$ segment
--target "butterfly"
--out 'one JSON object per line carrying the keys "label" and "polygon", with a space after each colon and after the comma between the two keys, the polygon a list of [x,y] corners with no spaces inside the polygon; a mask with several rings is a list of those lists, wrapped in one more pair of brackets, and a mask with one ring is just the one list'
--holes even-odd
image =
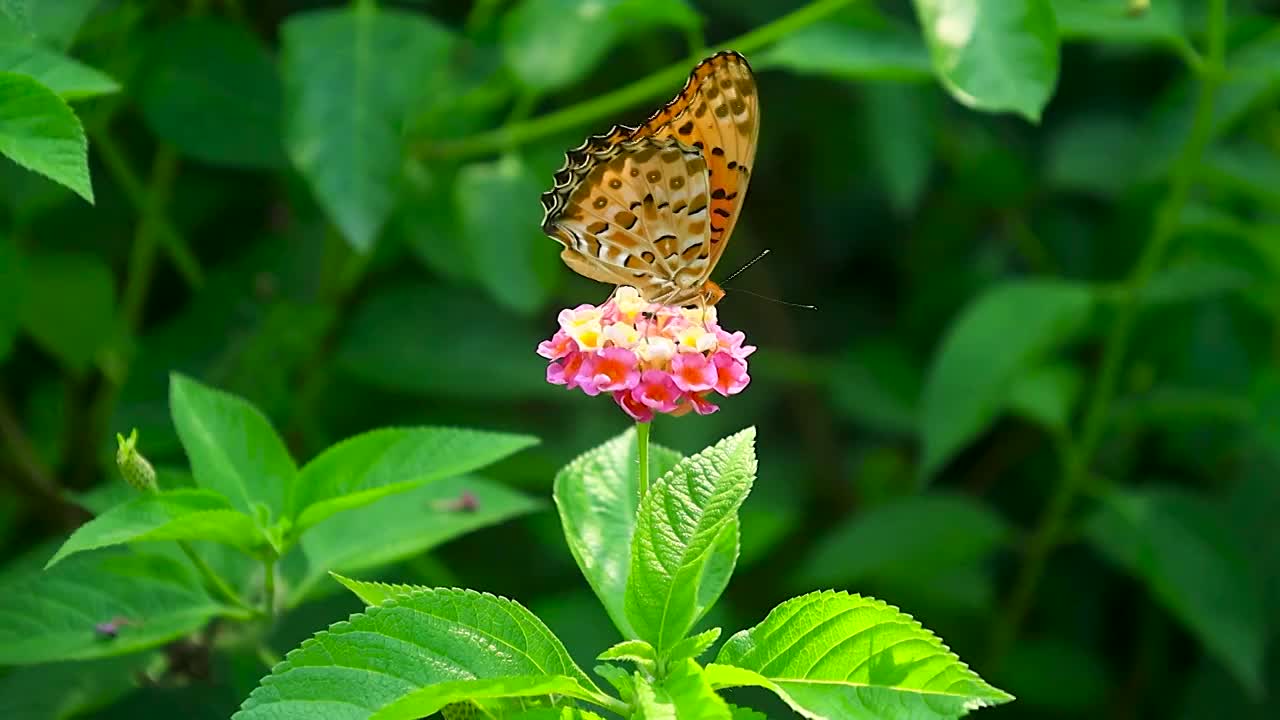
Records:
{"label": "butterfly", "polygon": [[715,304],[725,293],[710,277],[725,249],[742,205],[754,161],[759,125],[759,107],[756,84],[750,66],[741,54],[724,50],[704,60],[695,67],[681,92],[637,127],[619,125],[567,152],[564,167],[554,175],[554,187],[540,197],[545,212],[542,230],[564,246],[560,256],[569,267],[583,276],[603,282],[635,287],[647,301],[670,305]]}

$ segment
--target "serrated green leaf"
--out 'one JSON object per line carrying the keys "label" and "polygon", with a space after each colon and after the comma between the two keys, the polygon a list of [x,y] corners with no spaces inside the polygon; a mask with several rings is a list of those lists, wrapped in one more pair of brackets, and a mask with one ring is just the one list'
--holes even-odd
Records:
{"label": "serrated green leaf", "polygon": [[474,471],[537,443],[532,436],[450,428],[419,427],[376,430],[350,438],[329,448],[304,466],[299,473],[288,503],[290,516],[299,530],[309,527],[339,512],[364,505],[386,496],[413,489],[428,483]]}
{"label": "serrated green leaf", "polygon": [[1063,343],[1086,320],[1093,301],[1089,288],[1059,281],[1039,280],[1009,283],[992,288],[964,308],[948,330],[928,372],[921,403],[921,425],[923,452],[921,473],[924,480],[938,471],[951,457],[982,433],[1006,404],[1009,388],[1019,374],[1054,347]]}
{"label": "serrated green leaf", "polygon": [[1257,572],[1219,511],[1203,499],[1173,488],[1154,488],[1137,491],[1115,492],[1107,496],[1103,507],[1087,522],[1086,533],[1094,545],[1111,561],[1143,580],[1156,598],[1197,636],[1211,655],[1228,668],[1243,685],[1256,695],[1262,692],[1261,676],[1266,624]]}
{"label": "serrated green leaf", "polygon": [[420,586],[404,584],[392,584],[373,581],[361,581],[345,577],[335,572],[329,572],[330,576],[353,593],[368,606],[377,606],[392,598],[430,589],[424,586]]}
{"label": "serrated green leaf", "polygon": [[80,120],[61,97],[28,75],[0,72],[0,153],[27,169],[40,174],[71,189],[91,204],[93,199],[87,156],[87,140]]}
{"label": "serrated green leaf", "polygon": [[46,568],[75,553],[114,545],[163,540],[209,540],[249,550],[263,543],[264,539],[251,517],[233,508],[225,496],[209,490],[189,489],[176,489],[138,496],[109,510],[78,528],[49,561]]}
{"label": "serrated green leaf", "polygon": [[687,659],[696,659],[708,650],[719,638],[722,632],[718,626],[684,639],[672,646],[668,651],[665,659],[669,664]]}
{"label": "serrated green leaf", "polygon": [[41,253],[23,257],[23,301],[19,310],[23,329],[38,345],[61,361],[72,373],[81,374],[88,370],[112,341],[117,331],[115,308],[115,281],[110,268],[102,258],[93,255],[64,253],[54,254]]}
{"label": "serrated green leaf", "polygon": [[430,97],[435,80],[444,70],[455,42],[451,33],[419,13],[401,12],[362,4],[353,9],[315,11],[293,15],[282,28],[282,63],[285,93],[285,144],[292,162],[309,183],[318,200],[351,245],[359,251],[369,251],[394,206],[403,146],[402,128],[417,98]]}
{"label": "serrated green leaf", "polygon": [[45,46],[31,37],[0,25],[0,71],[30,76],[68,101],[118,92],[120,88],[119,84],[106,74]]}
{"label": "serrated green leaf", "polygon": [[1010,528],[997,514],[972,497],[954,494],[933,493],[926,495],[902,497],[868,508],[817,541],[811,554],[800,563],[795,586],[855,586],[872,578],[915,576],[930,578],[975,563],[997,549],[1010,535]]}
{"label": "serrated green leaf", "polygon": [[916,33],[897,27],[875,28],[855,27],[837,22],[824,22],[813,24],[785,37],[753,61],[762,69],[779,68],[802,74],[813,74],[853,80],[878,80],[900,82],[929,80],[932,72],[928,51]]}
{"label": "serrated green leaf", "polygon": [[768,720],[768,717],[763,713],[747,707],[730,704],[729,706],[733,720]]}
{"label": "serrated green leaf", "polygon": [[721,649],[715,663],[706,668],[707,677],[715,688],[750,685],[768,688],[806,718],[912,718],[956,718],[976,708],[1008,702],[1014,698],[986,683],[955,656],[936,636],[907,615],[878,600],[824,590],[795,598],[776,607],[761,624],[732,636]]}
{"label": "serrated green leaf", "polygon": [[1032,122],[1039,122],[1041,113],[1056,88],[1059,64],[1059,47],[1053,12],[1048,0],[1006,0],[997,4],[980,0],[914,0],[916,11],[931,53],[934,69],[943,85],[959,103],[975,109],[990,112],[1016,112]]}
{"label": "serrated green leaf", "polygon": [[[188,564],[166,557],[103,550],[73,557],[48,570],[31,574],[0,587],[0,665],[32,664],[64,660],[80,660],[119,655],[159,646],[203,626],[210,619],[229,611],[207,596]],[[114,638],[104,636],[95,626],[115,621],[119,631]]]}
{"label": "serrated green leaf", "polygon": [[[560,274],[557,247],[540,232],[540,206],[528,201],[541,193],[542,180],[534,177],[526,165],[513,154],[494,162],[468,165],[459,171],[454,187],[454,194],[460,225],[471,260],[471,267],[481,269],[476,275],[494,300],[506,308],[528,315],[540,309],[546,302],[553,284]],[[500,266],[507,269],[502,273],[485,272],[484,268]]]}
{"label": "serrated green leaf", "polygon": [[574,678],[554,675],[536,675],[521,677],[507,677],[492,679],[473,679],[445,682],[427,686],[397,700],[373,714],[372,720],[418,720],[438,711],[446,705],[456,702],[508,698],[544,698],[543,702],[550,704],[549,696],[554,695],[590,699],[591,695]]}
{"label": "serrated green leaf", "polygon": [[282,88],[276,65],[261,42],[247,28],[209,16],[184,20],[157,29],[147,38],[148,45],[137,93],[144,119],[152,132],[186,156],[215,165],[237,168],[280,168],[286,163],[280,132],[282,125]]}
{"label": "serrated green leaf", "polygon": [[535,616],[514,601],[466,590],[428,589],[396,597],[321,632],[286,657],[244,703],[235,720],[286,717],[295,712],[310,717],[327,709],[346,718],[367,718],[380,709],[423,688],[445,682],[471,679],[486,680],[532,676],[568,676],[592,694],[600,691],[574,663],[558,639]]}
{"label": "serrated green leaf", "polygon": [[[624,605],[628,619],[640,638],[649,640],[661,654],[680,641],[717,598],[703,596],[702,587],[708,583],[704,574],[709,564],[721,564],[716,579],[728,576],[734,563],[723,561],[724,534],[736,521],[736,513],[749,492],[755,475],[754,428],[748,428],[676,464],[650,487],[637,514]],[[736,560],[736,541],[734,537],[732,557]]]}
{"label": "serrated green leaf", "polygon": [[[635,429],[629,430],[575,459],[556,475],[553,492],[568,546],[583,574],[622,635],[629,638],[637,637],[627,618],[623,600],[631,565],[631,549],[638,503],[638,462]],[[651,443],[649,458],[653,477],[660,477],[673,467],[680,458],[680,454]]]}
{"label": "serrated green leaf", "polygon": [[170,376],[170,408],[173,421],[191,466],[196,485],[224,494],[234,507],[257,519],[259,506],[270,510],[272,518],[281,518],[287,493],[298,473],[293,460],[268,419],[255,407],[239,397],[205,386],[194,380],[175,373]]}

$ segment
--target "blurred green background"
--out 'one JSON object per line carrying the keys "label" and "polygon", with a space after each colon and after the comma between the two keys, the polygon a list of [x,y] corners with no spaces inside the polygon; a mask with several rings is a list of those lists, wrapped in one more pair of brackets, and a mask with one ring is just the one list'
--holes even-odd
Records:
{"label": "blurred green background", "polygon": [[[821,586],[875,595],[916,616],[989,680],[1020,698],[982,717],[1278,717],[1280,657],[1271,641],[1280,625],[1280,36],[1274,2],[1229,2],[1215,50],[1212,2],[1072,0],[951,3],[978,9],[975,51],[947,72],[946,26],[927,23],[949,3],[691,0],[506,0],[326,3],[297,0],[41,0],[0,19],[0,61],[34,67],[71,103],[86,129],[95,202],[0,159],[0,515],[0,583],[20,576],[88,516],[69,500],[114,478],[114,434],[138,427],[142,452],[160,465],[184,464],[167,406],[168,373],[176,370],[250,399],[276,423],[299,460],[369,427],[437,423],[533,433],[543,441],[488,474],[544,503],[537,512],[464,538],[384,572],[396,581],[467,586],[520,599],[552,627],[586,667],[615,634],[567,552],[549,499],[554,472],[577,454],[624,430],[628,419],[611,403],[545,384],[535,344],[553,333],[558,308],[602,300],[610,289],[572,274],[539,230],[539,198],[569,148],[616,122],[636,123],[674,94],[697,59],[724,45],[744,52],[757,71],[763,121],[754,178],[719,278],[767,248],[773,252],[732,286],[820,309],[808,312],[731,291],[719,307],[721,323],[757,344],[750,388],[709,417],[658,418],[654,441],[689,453],[749,424],[759,426],[760,478],[743,511],[740,569],[711,622],[732,630],[753,624],[782,599]],[[22,696],[3,716],[45,718],[70,689],[94,698],[99,717],[229,716],[264,669],[230,652],[200,659],[180,685],[133,691],[132,668],[59,664],[0,673],[0,696]],[[337,594],[285,617],[275,646],[282,651],[359,608]]]}

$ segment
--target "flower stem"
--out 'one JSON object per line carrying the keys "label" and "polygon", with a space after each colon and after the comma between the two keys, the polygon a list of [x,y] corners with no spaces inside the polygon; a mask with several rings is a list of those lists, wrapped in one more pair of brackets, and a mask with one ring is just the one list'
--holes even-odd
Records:
{"label": "flower stem", "polygon": [[[699,58],[685,59],[654,72],[648,76],[612,92],[530,120],[516,123],[456,140],[419,146],[419,151],[426,155],[462,157],[489,154],[569,130],[617,113],[639,103],[668,92],[682,81]],[[816,0],[768,24],[716,46],[748,53],[765,47],[787,35],[826,17],[847,5],[854,0]]]}
{"label": "flower stem", "polygon": [[230,586],[193,548],[186,540],[177,540],[178,544],[181,550],[191,562],[205,581],[207,585],[216,591],[225,599],[239,608],[256,612],[250,605],[239,596]]}
{"label": "flower stem", "polygon": [[636,422],[637,440],[639,498],[641,502],[647,494],[649,485],[649,438],[651,426],[649,422]]}
{"label": "flower stem", "polygon": [[999,623],[994,630],[988,651],[988,673],[999,664],[1011,647],[1031,607],[1049,555],[1058,543],[1075,500],[1088,485],[1094,456],[1109,418],[1111,404],[1140,307],[1140,294],[1162,262],[1169,243],[1175,234],[1204,150],[1212,136],[1214,98],[1223,74],[1226,0],[1211,0],[1208,13],[1207,50],[1205,61],[1195,69],[1201,77],[1192,126],[1174,167],[1167,194],[1157,212],[1154,227],[1130,276],[1121,288],[1116,305],[1115,316],[1104,343],[1100,372],[1086,409],[1078,442],[1067,445],[1061,478],[1028,543],[1025,556]]}

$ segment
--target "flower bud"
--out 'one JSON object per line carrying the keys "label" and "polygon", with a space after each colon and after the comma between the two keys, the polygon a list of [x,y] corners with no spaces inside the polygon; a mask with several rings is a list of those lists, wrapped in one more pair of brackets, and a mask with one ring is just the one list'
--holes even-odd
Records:
{"label": "flower bud", "polygon": [[137,431],[135,427],[127,439],[121,435],[117,433],[118,447],[116,460],[119,471],[128,484],[140,491],[147,492],[157,492],[156,474],[154,468],[136,449],[137,437]]}

